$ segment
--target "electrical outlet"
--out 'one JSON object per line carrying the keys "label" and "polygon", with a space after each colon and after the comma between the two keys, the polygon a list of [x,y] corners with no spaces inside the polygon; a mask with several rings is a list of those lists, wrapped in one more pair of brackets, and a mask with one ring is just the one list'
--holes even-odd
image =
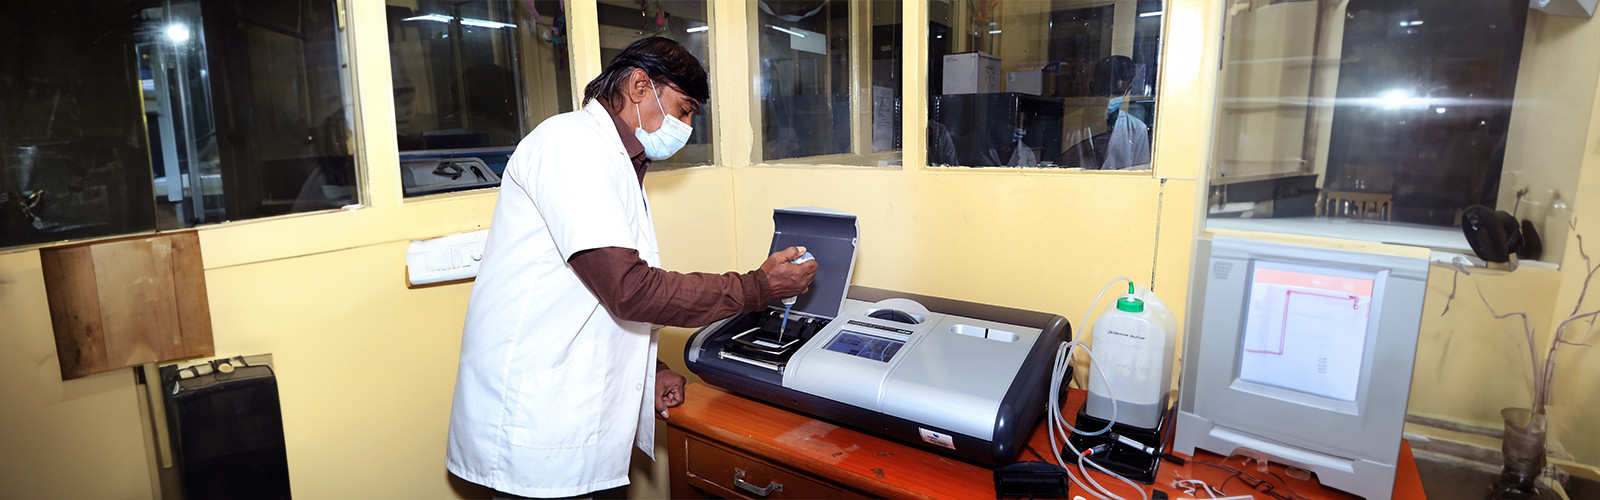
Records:
{"label": "electrical outlet", "polygon": [[483,257],[487,235],[487,229],[423,240],[414,240],[410,242],[406,255],[406,265],[408,282],[411,286],[475,278]]}

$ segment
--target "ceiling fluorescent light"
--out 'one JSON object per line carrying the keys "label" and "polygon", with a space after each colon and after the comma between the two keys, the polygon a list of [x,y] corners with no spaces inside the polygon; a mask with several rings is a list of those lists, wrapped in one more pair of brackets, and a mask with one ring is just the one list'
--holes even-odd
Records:
{"label": "ceiling fluorescent light", "polygon": [[518,25],[491,21],[467,18],[461,18],[461,25],[495,29],[504,28],[514,28]]}
{"label": "ceiling fluorescent light", "polygon": [[443,23],[449,23],[452,19],[451,17],[439,14],[430,14],[403,19],[403,21],[431,21]]}
{"label": "ceiling fluorescent light", "polygon": [[1140,18],[1160,16],[1163,15],[1163,11],[1153,11],[1151,12],[1147,12],[1139,14]]}
{"label": "ceiling fluorescent light", "polygon": [[709,25],[705,26],[700,26],[688,28],[686,31],[688,33],[693,33],[704,32],[709,30]]}
{"label": "ceiling fluorescent light", "polygon": [[771,28],[778,31],[789,34],[796,37],[804,38],[806,35],[803,33],[769,24],[767,27]]}

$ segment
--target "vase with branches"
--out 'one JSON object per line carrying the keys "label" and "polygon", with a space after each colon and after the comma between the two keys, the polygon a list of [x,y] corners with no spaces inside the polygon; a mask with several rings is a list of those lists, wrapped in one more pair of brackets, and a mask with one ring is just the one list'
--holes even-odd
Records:
{"label": "vase with branches", "polygon": [[[1577,234],[1575,218],[1567,222],[1577,241],[1577,248],[1584,265],[1585,275],[1577,300],[1572,309],[1557,326],[1548,347],[1541,356],[1536,330],[1530,323],[1528,315],[1525,311],[1498,312],[1489,301],[1477,280],[1472,281],[1479,297],[1494,318],[1505,319],[1516,317],[1520,320],[1533,380],[1531,405],[1527,408],[1507,408],[1503,410],[1504,428],[1502,447],[1504,462],[1500,475],[1492,486],[1489,498],[1541,498],[1544,494],[1536,483],[1546,464],[1546,438],[1548,431],[1547,406],[1550,400],[1557,353],[1565,346],[1587,347],[1595,331],[1594,324],[1600,309],[1582,312],[1591,282],[1600,268],[1584,250],[1582,234]],[[1457,263],[1455,280],[1461,275],[1473,275]],[[1443,312],[1448,313],[1450,303],[1455,297],[1454,281],[1451,292]]]}

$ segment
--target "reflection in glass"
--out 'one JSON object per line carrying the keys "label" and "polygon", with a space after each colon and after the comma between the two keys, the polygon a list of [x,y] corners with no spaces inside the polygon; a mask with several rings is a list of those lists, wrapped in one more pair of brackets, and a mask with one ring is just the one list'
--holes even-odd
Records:
{"label": "reflection in glass", "polygon": [[334,0],[259,2],[243,0],[116,0],[80,6],[47,0],[18,0],[0,12],[7,50],[0,52],[0,247],[165,229],[323,209],[358,203],[349,111],[345,49]]}
{"label": "reflection in glass", "polygon": [[406,196],[497,186],[510,155],[521,138],[542,120],[561,112],[570,111],[572,102],[563,3],[553,0],[525,1],[503,0],[388,0],[387,12],[402,185]]}
{"label": "reflection in glass", "polygon": [[133,19],[141,15],[141,5],[125,0],[84,4],[39,0],[10,2],[0,12],[0,47],[0,120],[0,247],[154,230],[156,224],[148,166],[149,154],[144,138],[144,120],[139,101],[139,75],[132,61]]}
{"label": "reflection in glass", "polygon": [[[601,61],[608,63],[629,44],[640,39],[655,36],[669,38],[681,44],[704,65],[711,74],[710,46],[711,30],[706,2],[702,0],[662,0],[650,2],[642,9],[637,1],[610,0],[598,4],[598,14],[601,27],[600,36]],[[651,170],[662,170],[714,163],[712,118],[708,112],[694,114],[690,123],[693,129],[687,145],[667,160],[651,162]]]}
{"label": "reflection in glass", "polygon": [[901,54],[901,2],[884,0],[860,2],[801,0],[756,0],[757,24],[750,29],[759,40],[762,160],[767,161],[833,155],[857,155],[847,159],[831,158],[841,163],[890,164],[897,162],[900,145]]}
{"label": "reflection in glass", "polygon": [[928,161],[930,165],[1058,167],[1098,170],[1149,169],[1162,6],[1159,0],[1124,0],[1095,4],[1062,0],[1035,1],[982,1],[930,4],[930,43]]}
{"label": "reflection in glass", "polygon": [[156,22],[146,24],[135,36],[135,52],[139,67],[156,196],[161,228],[178,228],[209,220],[220,220],[225,214],[220,168],[205,49],[199,1],[177,1],[147,12]]}
{"label": "reflection in glass", "polygon": [[[1481,204],[1510,212],[1519,209],[1517,190],[1560,188],[1566,175],[1530,173],[1531,183],[1517,177],[1524,168],[1561,169],[1560,165],[1536,165],[1507,159],[1513,128],[1512,103],[1519,86],[1559,87],[1562,75],[1519,75],[1529,13],[1527,6],[1487,1],[1412,0],[1403,2],[1353,0],[1347,3],[1287,2],[1236,8],[1229,13],[1209,195],[1211,227],[1249,226],[1256,229],[1400,242],[1462,250],[1467,246],[1456,226],[1465,207]],[[1538,231],[1548,238],[1565,235],[1565,220]],[[1532,199],[1517,216],[1541,226],[1545,220],[1528,212]],[[1510,182],[1502,182],[1502,168],[1517,169]],[[1524,127],[1539,127],[1550,115],[1525,122]],[[1559,145],[1525,145],[1528,150]]]}
{"label": "reflection in glass", "polygon": [[214,144],[221,167],[222,200],[213,199],[201,183],[209,215],[217,205],[223,209],[220,217],[210,215],[192,222],[216,222],[335,208],[357,202],[352,123],[345,44],[339,28],[335,0],[309,0],[291,3],[234,0],[202,3],[201,28],[193,33],[204,34],[208,72],[201,75],[208,80],[216,129],[211,137],[200,137],[202,151]]}

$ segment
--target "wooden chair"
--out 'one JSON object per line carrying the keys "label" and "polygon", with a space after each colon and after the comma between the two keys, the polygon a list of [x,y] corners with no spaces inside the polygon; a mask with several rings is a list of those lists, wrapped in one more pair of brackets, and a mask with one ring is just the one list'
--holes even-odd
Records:
{"label": "wooden chair", "polygon": [[1322,190],[1319,194],[1316,206],[1316,217],[1333,217],[1357,219],[1368,219],[1388,221],[1392,220],[1392,194]]}

